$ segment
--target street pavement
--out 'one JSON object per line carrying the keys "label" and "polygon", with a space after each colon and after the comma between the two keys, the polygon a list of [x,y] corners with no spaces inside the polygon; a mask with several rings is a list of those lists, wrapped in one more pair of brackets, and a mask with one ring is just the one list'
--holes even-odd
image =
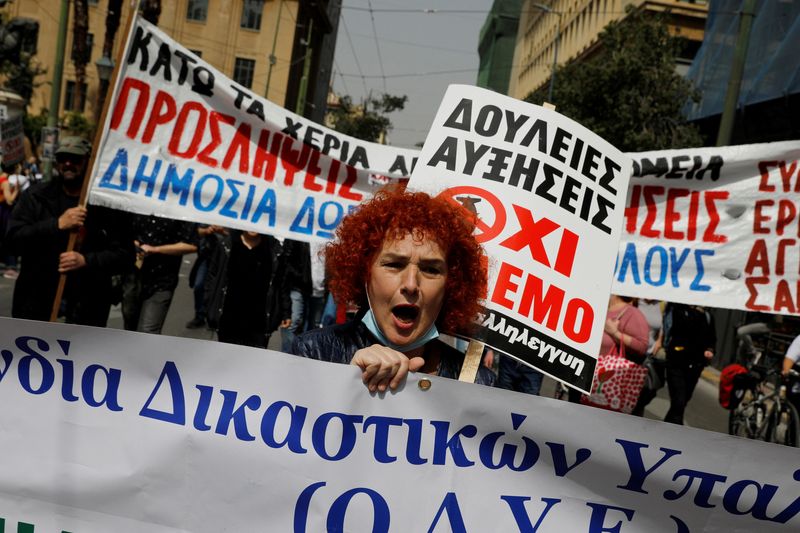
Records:
{"label": "street pavement", "polygon": [[[717,392],[718,372],[713,369],[707,369],[699,383],[686,412],[685,419],[686,425],[696,428],[726,433],[728,412],[720,406],[717,400]],[[188,275],[195,256],[191,254],[184,257],[180,278],[163,330],[164,335],[215,341],[215,333],[207,329],[188,329],[184,325],[193,318],[193,295],[188,285]],[[669,408],[669,399],[666,386],[659,391],[658,395],[646,408],[645,417],[661,421]],[[11,304],[14,281],[0,277],[0,316],[11,316]],[[114,306],[111,311],[108,327],[119,329],[124,329],[120,306]],[[553,396],[555,381],[545,377],[542,389],[542,396]],[[280,334],[276,332],[270,339],[269,349],[280,350]]]}

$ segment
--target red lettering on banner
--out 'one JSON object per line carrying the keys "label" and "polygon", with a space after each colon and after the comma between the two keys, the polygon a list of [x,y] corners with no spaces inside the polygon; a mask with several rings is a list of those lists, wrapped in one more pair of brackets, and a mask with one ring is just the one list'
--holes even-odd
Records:
{"label": "red lettering on banner", "polygon": [[[544,216],[537,221],[533,217],[531,211],[525,208],[512,203],[513,208],[521,228],[515,233],[500,243],[500,245],[514,251],[519,251],[528,246],[533,260],[548,267],[552,266],[542,239],[562,226]],[[578,243],[578,235],[562,227],[562,237],[559,241],[559,247],[554,268],[558,272],[568,277],[570,276]]]}
{"label": "red lettering on banner", "polygon": [[680,220],[681,216],[680,212],[675,209],[675,199],[689,196],[689,191],[686,189],[673,188],[668,190],[667,194],[666,211],[664,218],[664,238],[669,239],[680,240],[684,238],[684,233],[674,229],[674,223]]}
{"label": "red lettering on banner", "polygon": [[757,285],[764,285],[769,283],[769,277],[749,277],[744,280],[749,292],[749,297],[745,305],[746,308],[754,311],[770,311],[770,307],[762,304],[756,304],[756,300],[758,297],[758,292]]}
{"label": "red lettering on banner", "polygon": [[[780,199],[778,209],[778,214],[776,222],[776,233],[782,237],[785,227],[794,222],[797,216],[797,210],[794,201],[786,199]],[[797,235],[800,235],[799,231]]]}
{"label": "red lettering on banner", "polygon": [[770,229],[763,226],[764,223],[771,221],[771,217],[762,212],[762,208],[767,207],[771,207],[775,202],[769,199],[764,199],[755,201],[754,211],[753,232],[756,234],[770,234]]}
{"label": "red lettering on banner", "polygon": [[228,125],[233,125],[236,120],[233,116],[223,114],[216,111],[212,111],[209,116],[209,130],[211,134],[211,140],[196,157],[198,161],[212,167],[216,168],[220,163],[211,155],[222,142],[221,134],[219,124],[221,122]]}
{"label": "red lettering on banner", "polygon": [[769,179],[769,167],[774,167],[778,165],[778,161],[762,161],[758,163],[758,167],[760,174],[761,178],[758,190],[764,192],[775,192],[775,186],[768,183]]}
{"label": "red lettering on banner", "polygon": [[143,134],[142,139],[142,143],[150,143],[158,126],[166,124],[175,118],[177,112],[174,98],[168,93],[164,91],[157,91],[152,110]]}
{"label": "red lettering on banner", "polygon": [[361,201],[363,198],[363,194],[354,192],[352,192],[352,186],[357,182],[357,172],[356,168],[350,165],[345,165],[346,173],[346,179],[339,191],[339,196],[343,198],[355,201]]}
{"label": "red lettering on banner", "polygon": [[745,272],[752,275],[757,268],[761,270],[761,274],[765,276],[769,276],[770,272],[768,252],[765,239],[757,239],[753,244],[745,266]]}
{"label": "red lettering on banner", "polygon": [[[592,308],[585,300],[578,298],[569,299],[564,310],[566,296],[564,290],[554,285],[546,287],[543,280],[531,274],[524,273],[522,269],[504,262],[500,266],[497,279],[492,291],[490,301],[511,311],[515,311],[554,332],[561,332],[568,338],[579,343],[585,343],[590,338],[594,314]],[[519,294],[520,284],[518,283],[525,274],[525,284],[522,288],[522,294]],[[515,304],[516,296],[520,301]]]}
{"label": "red lettering on banner", "polygon": [[252,173],[253,177],[262,177],[268,182],[273,182],[278,166],[277,162],[279,150],[284,136],[278,132],[272,133],[272,141],[268,149],[268,143],[270,134],[269,130],[262,130],[256,150]]}
{"label": "red lettering on banner", "polygon": [[700,200],[699,202],[700,192],[698,191],[691,191],[689,209],[689,217],[687,227],[687,239],[690,241],[695,241],[697,233],[697,222]]}
{"label": "red lettering on banner", "polygon": [[330,194],[334,193],[336,184],[338,179],[339,170],[341,166],[341,162],[337,160],[332,160],[326,179],[326,193]]}
{"label": "red lettering on banner", "polygon": [[[776,186],[769,183],[770,168],[778,168],[781,180],[781,188],[783,193],[794,192],[800,192],[800,169],[797,161],[793,161],[788,167],[786,161],[764,161],[757,163],[761,178],[758,190],[762,192],[776,192]],[[794,179],[794,187],[791,181]]]}
{"label": "red lettering on banner", "polygon": [[[775,299],[773,310],[777,312],[796,313],[796,308],[793,297],[786,279],[779,280],[776,288]],[[798,296],[800,296],[800,280],[798,283]]]}
{"label": "red lettering on banner", "polygon": [[305,167],[310,155],[312,148],[307,145],[300,143],[302,147],[298,150],[293,150],[292,148],[295,141],[287,136],[281,150],[281,163],[286,172],[284,180],[285,185],[290,186],[293,184],[294,176],[299,170]]}
{"label": "red lettering on banner", "polygon": [[757,303],[760,294],[758,286],[769,285],[770,280],[769,277],[750,277],[745,279],[745,283],[749,292],[749,297],[745,305],[747,309],[755,311],[763,311],[787,314],[797,314],[800,310],[800,280],[796,281],[794,294],[792,290],[789,280],[779,279],[776,284],[772,304]]}
{"label": "red lettering on banner", "polygon": [[[794,173],[797,166],[797,161],[792,162],[791,166],[787,169],[785,161],[781,161],[779,165],[783,187],[784,192],[789,192],[791,189],[791,178]],[[798,179],[795,184],[794,192],[800,192],[800,179]]]}
{"label": "red lettering on banner", "polygon": [[[199,145],[206,127],[207,113],[205,106],[197,102],[187,102],[180,109],[168,146],[168,151],[175,156],[189,159],[195,157],[199,149]],[[190,143],[184,152],[180,152],[180,142],[184,133],[190,112],[196,112],[198,117],[194,128],[194,132]]]}
{"label": "red lettering on banner", "polygon": [[[248,174],[273,183],[280,167],[284,169],[283,184],[292,187],[297,172],[304,172],[302,187],[310,191],[334,194],[344,199],[357,202],[363,200],[363,194],[352,190],[358,180],[358,170],[332,157],[324,182],[320,179],[323,173],[320,161],[323,153],[316,148],[276,131],[261,129],[258,134],[258,141],[253,147],[255,130],[252,124],[212,110],[201,102],[189,101],[178,107],[174,97],[165,91],[158,91],[151,100],[151,86],[138,80],[129,78],[123,81],[112,117],[111,129],[120,129],[128,103],[137,97],[125,135],[136,141],[141,131],[140,143],[153,143],[159,129],[171,127],[166,148],[171,155],[185,159],[193,159],[208,166],[228,170],[235,169],[240,174]],[[563,252],[556,260],[560,268],[571,268],[572,256]],[[222,125],[236,127],[234,131],[222,129]],[[229,139],[229,144],[223,150],[219,148]],[[566,242],[571,243],[570,236],[566,234]],[[205,146],[201,146],[204,139],[209,139]],[[340,171],[344,164],[346,172]]]}
{"label": "red lettering on banner", "polygon": [[138,132],[139,128],[146,112],[150,97],[150,86],[144,82],[130,78],[126,78],[122,84],[121,90],[115,106],[110,129],[115,130],[119,128],[132,90],[138,90],[138,95],[134,110],[131,117],[131,121],[125,135],[134,140]]}
{"label": "red lettering on banner", "polygon": [[222,162],[222,168],[227,171],[231,166],[237,156],[239,160],[239,172],[244,174],[248,172],[249,168],[249,149],[251,138],[251,126],[247,123],[242,122],[239,126],[236,131],[229,147]]}
{"label": "red lettering on banner", "polygon": [[[728,241],[727,235],[716,233],[721,219],[716,205],[717,201],[728,199],[730,195],[728,191],[707,190],[703,191],[692,191],[680,188],[666,188],[662,186],[634,186],[631,191],[630,205],[625,212],[627,233],[636,233],[640,206],[640,196],[644,199],[646,212],[644,220],[639,229],[639,234],[644,237],[657,239],[662,238],[662,233],[655,225],[660,216],[664,223],[663,240],[682,240],[695,241],[697,237],[698,216],[701,204],[701,194],[703,200],[702,205],[709,220],[702,237],[703,242],[724,243]],[[683,216],[684,210],[677,205],[678,200],[688,197],[688,216]],[[666,200],[661,210],[656,198],[666,194]],[[685,232],[676,228],[679,223],[685,223]]]}
{"label": "red lettering on banner", "polygon": [[308,190],[318,192],[323,190],[323,186],[317,183],[315,178],[321,175],[322,171],[318,164],[320,155],[319,150],[313,150],[310,157],[307,167],[307,171],[304,180],[303,187]]}
{"label": "red lettering on banner", "polygon": [[778,250],[775,271],[776,275],[784,275],[785,271],[785,265],[786,247],[794,247],[797,242],[795,239],[781,239],[778,243]]}
{"label": "red lettering on banner", "polygon": [[705,205],[709,218],[709,223],[703,235],[703,242],[707,242],[724,243],[728,241],[727,236],[715,233],[716,228],[719,224],[720,220],[719,214],[716,209],[715,200],[727,200],[730,195],[729,191],[718,191],[710,190],[704,192]]}
{"label": "red lettering on banner", "polygon": [[647,186],[642,189],[644,189],[645,205],[646,203],[647,214],[640,233],[643,237],[660,238],[660,232],[654,229],[653,225],[656,219],[657,212],[657,208],[654,197],[656,195],[663,195],[665,191],[664,187],[660,186]]}
{"label": "red lettering on banner", "polygon": [[628,233],[633,233],[636,231],[640,199],[641,187],[640,185],[634,185],[631,190],[631,195],[629,204],[624,211],[624,216],[626,220],[626,224],[625,228]]}
{"label": "red lettering on banner", "polygon": [[772,233],[771,222],[773,221],[772,208],[777,205],[777,212],[775,218],[774,230],[777,235],[782,236],[788,226],[797,225],[796,235],[800,237],[800,218],[798,218],[798,209],[794,200],[783,198],[778,200],[766,199],[757,200],[754,205],[753,230],[754,234],[768,234]]}

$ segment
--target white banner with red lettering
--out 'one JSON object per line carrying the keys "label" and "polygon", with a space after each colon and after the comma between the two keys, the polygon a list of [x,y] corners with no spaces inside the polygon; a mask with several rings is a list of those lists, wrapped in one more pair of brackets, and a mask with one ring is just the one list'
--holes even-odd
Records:
{"label": "white banner with red lettering", "polygon": [[[356,367],[312,361],[280,353],[213,342],[113,330],[1,318],[0,333],[0,531],[95,533],[256,532],[487,532],[536,531],[540,533],[587,532],[775,532],[800,530],[800,468],[797,449],[750,441],[554,400],[417,374],[394,394],[369,394]],[[431,383],[428,389],[417,386],[423,377]]]}
{"label": "white banner with red lettering", "polygon": [[577,123],[553,111],[477,87],[452,85],[448,88],[409,183],[409,187],[445,196],[480,217],[476,237],[485,248],[490,259],[489,290],[481,330],[474,336],[489,345],[586,392],[590,389],[603,333],[616,249],[631,170],[631,160],[597,135]]}
{"label": "white banner with red lettering", "polygon": [[800,141],[651,152],[630,154],[634,160],[634,175],[631,180],[612,291],[624,295],[725,308],[795,315],[800,314],[800,165]]}
{"label": "white banner with red lettering", "polygon": [[24,146],[24,133],[22,115],[0,121],[0,158],[3,164],[11,166],[15,165],[24,161],[25,157]]}
{"label": "white banner with red lettering", "polygon": [[137,17],[127,44],[124,63],[120,68],[91,176],[90,203],[136,212],[261,232],[304,241],[323,241],[329,239],[342,217],[391,176],[409,176],[417,152],[365,142],[336,132],[300,117],[240,86],[149,23]]}

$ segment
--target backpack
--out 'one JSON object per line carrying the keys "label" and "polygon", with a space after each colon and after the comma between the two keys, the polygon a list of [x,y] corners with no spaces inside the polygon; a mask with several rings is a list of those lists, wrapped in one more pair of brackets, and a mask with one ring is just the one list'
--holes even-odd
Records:
{"label": "backpack", "polygon": [[722,407],[726,409],[736,409],[743,396],[744,390],[742,387],[742,379],[735,379],[737,375],[747,374],[748,371],[743,365],[733,363],[723,368],[720,375],[719,388],[719,402]]}

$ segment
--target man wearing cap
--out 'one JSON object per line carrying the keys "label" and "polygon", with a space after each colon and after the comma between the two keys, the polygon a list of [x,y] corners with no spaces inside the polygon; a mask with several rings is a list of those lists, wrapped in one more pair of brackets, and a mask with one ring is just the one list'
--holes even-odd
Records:
{"label": "man wearing cap", "polygon": [[[126,214],[98,206],[82,207],[78,203],[89,160],[91,144],[81,137],[66,137],[60,143],[55,154],[57,175],[47,182],[34,184],[13,208],[6,236],[7,243],[21,256],[21,270],[15,286],[12,307],[12,317],[49,321],[60,274],[68,274],[61,308],[68,322],[105,327],[112,302],[112,276],[126,272],[132,266],[135,255]],[[78,233],[74,251],[66,251],[71,231]]]}

